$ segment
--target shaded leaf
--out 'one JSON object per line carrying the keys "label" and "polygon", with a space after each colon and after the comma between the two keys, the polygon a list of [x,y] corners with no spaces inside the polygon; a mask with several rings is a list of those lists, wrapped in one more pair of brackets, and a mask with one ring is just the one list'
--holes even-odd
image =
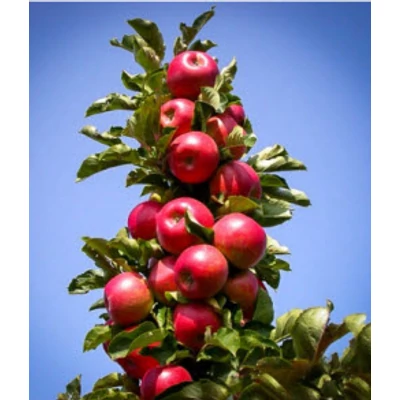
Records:
{"label": "shaded leaf", "polygon": [[92,390],[95,391],[100,389],[111,388],[121,386],[123,385],[123,382],[122,375],[118,373],[114,372],[107,375],[97,380],[94,385]]}
{"label": "shaded leaf", "polygon": [[105,388],[107,389],[102,389],[89,393],[82,397],[82,400],[110,400],[108,399],[117,400],[139,400],[139,397],[133,393],[122,391],[119,389]]}
{"label": "shaded leaf", "polygon": [[95,302],[90,306],[89,311],[93,311],[94,310],[105,308],[104,298],[101,298]]}
{"label": "shaded leaf", "polygon": [[126,188],[134,184],[150,184],[163,187],[168,188],[168,185],[163,174],[159,173],[150,173],[144,169],[135,169],[128,174],[126,181]]}
{"label": "shaded leaf", "polygon": [[137,74],[133,75],[124,70],[121,75],[121,79],[124,86],[129,90],[140,92],[142,91],[144,87],[146,74]]}
{"label": "shaded leaf", "polygon": [[66,385],[66,392],[65,394],[68,399],[73,400],[78,400],[80,399],[81,391],[81,375],[78,375],[71,381]]}
{"label": "shaded leaf", "polygon": [[227,105],[227,98],[225,97],[213,88],[211,87],[201,87],[200,101],[209,105],[213,108],[216,113],[222,113],[224,112]]}
{"label": "shaded leaf", "polygon": [[200,224],[190,212],[190,211],[186,210],[185,213],[185,226],[188,232],[198,237],[207,243],[213,243],[214,232],[212,228],[208,228]]}
{"label": "shaded leaf", "polygon": [[232,82],[235,77],[237,70],[237,65],[236,58],[233,58],[231,62],[227,66],[222,69],[220,73],[217,77],[215,82],[214,89],[219,92],[229,92],[233,89],[232,84]]}
{"label": "shaded leaf", "polygon": [[103,324],[101,325],[97,325],[90,330],[86,335],[84,341],[83,350],[84,352],[96,349],[99,345],[111,339],[111,326]]}
{"label": "shaded leaf", "polygon": [[305,386],[300,384],[293,386],[290,390],[290,395],[291,395],[293,399],[300,400],[317,400],[322,399],[322,397],[320,393],[316,390],[310,387]]}
{"label": "shaded leaf", "polygon": [[259,204],[247,197],[241,196],[229,196],[222,207],[219,208],[217,212],[219,216],[228,214],[236,212],[243,213],[247,213],[255,210],[260,207]]}
{"label": "shaded leaf", "polygon": [[212,6],[210,10],[203,13],[196,18],[191,26],[187,26],[184,22],[180,24],[180,29],[182,33],[182,42],[187,45],[189,45],[204,26],[214,15],[216,13],[214,12],[215,6]]}
{"label": "shaded leaf", "polygon": [[189,50],[193,51],[197,51],[206,52],[212,48],[217,46],[218,45],[210,40],[197,40],[190,46]]}
{"label": "shaded leaf", "polygon": [[269,295],[265,290],[259,289],[254,313],[252,320],[257,321],[263,324],[267,325],[272,323],[274,316],[273,306],[272,301]]}
{"label": "shaded leaf", "polygon": [[244,389],[240,395],[239,400],[264,400],[269,399],[267,390],[263,388],[263,386],[258,383],[252,383]]}
{"label": "shaded leaf", "polygon": [[118,110],[135,110],[138,106],[139,100],[123,94],[116,93],[112,93],[107,96],[96,101],[86,110],[85,116],[88,117],[93,115],[111,111]]}
{"label": "shaded leaf", "polygon": [[[164,338],[159,346],[155,347],[146,347],[141,350],[141,355],[151,356],[157,359],[160,363],[162,365],[169,363],[175,360],[176,356],[177,348],[177,343],[175,338],[172,333],[168,333]],[[187,355],[191,354],[188,350]]]}
{"label": "shaded leaf", "polygon": [[351,399],[362,400],[371,400],[371,386],[362,379],[358,377],[350,377],[344,381],[343,389],[345,394],[349,395]]}
{"label": "shaded leaf", "polygon": [[270,187],[265,189],[265,193],[274,198],[284,200],[297,205],[305,207],[312,205],[309,199],[305,193],[299,190],[293,189],[289,189],[281,187]]}
{"label": "shaded leaf", "polygon": [[211,337],[206,339],[206,344],[214,346],[219,347],[228,351],[235,357],[237,352],[240,347],[241,340],[238,331],[231,328],[223,327],[211,336]]}
{"label": "shaded leaf", "polygon": [[74,278],[69,284],[68,289],[69,294],[83,294],[87,293],[91,290],[102,288],[104,287],[108,280],[105,276],[104,271],[100,269],[94,269],[92,270],[88,270]]}
{"label": "shaded leaf", "polygon": [[135,42],[134,36],[136,35],[124,35],[120,43],[118,40],[119,39],[114,38],[110,40],[110,44],[113,46],[122,48],[123,49],[132,53],[134,53],[134,40]]}
{"label": "shaded leaf", "polygon": [[123,128],[121,127],[112,127],[109,132],[99,133],[95,127],[90,125],[86,125],[81,129],[80,133],[96,141],[105,145],[110,146],[122,143],[119,138],[121,135]]}
{"label": "shaded leaf", "polygon": [[277,342],[279,342],[285,339],[290,336],[294,325],[298,317],[303,313],[303,309],[293,309],[288,312],[277,318],[276,325],[275,329],[271,333],[271,339]]}
{"label": "shaded leaf", "polygon": [[289,400],[290,396],[284,387],[274,378],[268,374],[263,374],[257,377],[262,386],[266,391],[267,395],[266,399],[277,400]]}
{"label": "shaded leaf", "polygon": [[288,184],[287,184],[286,180],[277,175],[264,173],[265,174],[260,174],[260,178],[261,186],[264,188],[278,187],[289,188]]}
{"label": "shaded leaf", "polygon": [[163,37],[158,27],[154,22],[145,19],[135,18],[137,19],[128,20],[128,24],[142,37],[155,52],[160,60],[163,60],[165,53],[165,45]]}

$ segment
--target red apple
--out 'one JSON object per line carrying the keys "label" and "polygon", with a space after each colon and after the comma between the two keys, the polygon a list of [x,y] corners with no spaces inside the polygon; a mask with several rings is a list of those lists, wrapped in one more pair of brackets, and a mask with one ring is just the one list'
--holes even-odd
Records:
{"label": "red apple", "polygon": [[223,289],[224,293],[225,293],[231,302],[237,303],[244,311],[253,307],[256,301],[259,288],[258,278],[250,271],[247,270],[233,275],[234,276],[229,277]]}
{"label": "red apple", "polygon": [[117,324],[123,326],[128,326],[133,325],[141,321],[147,317],[153,305],[153,296],[148,286],[146,279],[137,273],[133,272],[124,272],[113,277],[106,285],[104,291],[104,299],[106,308],[112,320]]}
{"label": "red apple", "polygon": [[176,261],[176,256],[167,256],[162,259],[157,261],[151,268],[148,280],[150,288],[158,301],[165,304],[169,303],[165,296],[165,292],[170,291],[177,291],[177,286],[175,282],[175,277],[174,268]]}
{"label": "red apple", "polygon": [[183,98],[173,99],[163,104],[160,109],[160,126],[163,128],[169,127],[176,128],[174,135],[176,137],[184,133],[191,131],[191,126],[194,115],[195,104],[191,101]]}
{"label": "red apple", "polygon": [[154,400],[156,397],[167,389],[175,385],[185,382],[191,382],[192,378],[189,372],[183,367],[176,365],[167,365],[163,366],[158,366],[147,371],[143,378],[141,385],[141,400]]}
{"label": "red apple", "polygon": [[204,335],[207,327],[210,326],[212,332],[216,332],[221,326],[221,320],[219,316],[210,305],[202,303],[192,302],[193,303],[182,304],[178,304],[175,309],[173,315],[173,323],[175,332],[175,336],[178,341],[195,351],[199,351],[204,344]]}
{"label": "red apple", "polygon": [[231,116],[222,114],[213,116],[207,120],[206,125],[206,130],[209,135],[213,138],[219,147],[224,147],[226,144],[226,140],[229,134],[237,124],[235,120]]}
{"label": "red apple", "polygon": [[197,98],[201,91],[201,87],[208,86],[214,86],[215,81],[219,71],[218,66],[214,59],[211,56],[204,52],[196,51],[185,51],[173,58],[168,67],[166,82],[169,89],[173,96],[179,98],[187,98],[193,100]]}
{"label": "red apple", "polygon": [[[140,354],[141,348],[134,350],[125,357],[123,358],[119,358],[115,360],[123,369],[127,374],[129,376],[135,379],[142,379],[145,373],[150,369],[155,367],[159,365],[158,360],[153,357]],[[108,355],[109,340],[103,344],[103,348]],[[156,342],[149,345],[150,348],[159,346],[161,342]],[[124,329],[127,333],[137,328],[135,326]],[[112,325],[115,323],[111,320],[106,321],[106,325]]]}
{"label": "red apple", "polygon": [[138,238],[146,240],[150,240],[156,237],[156,217],[157,213],[162,209],[163,204],[151,200],[140,203],[130,212],[128,219],[128,229],[132,237],[137,239]]}
{"label": "red apple", "polygon": [[157,237],[159,242],[164,249],[169,252],[176,255],[180,254],[183,250],[193,245],[202,243],[201,239],[196,236],[189,233],[186,228],[184,217],[186,211],[189,211],[196,221],[210,229],[214,223],[214,218],[210,210],[204,204],[197,200],[189,197],[179,197],[165,204],[161,211],[157,214]]}
{"label": "red apple", "polygon": [[210,182],[210,193],[217,197],[222,194],[226,197],[232,196],[232,195],[249,197],[260,198],[262,191],[259,177],[252,167],[246,163],[241,161],[230,161],[219,168],[213,177]]}
{"label": "red apple", "polygon": [[267,242],[267,237],[263,228],[255,221],[251,218],[241,213],[231,213],[223,217],[214,224],[214,244],[234,266],[243,269],[251,268],[259,262],[265,254]]}
{"label": "red apple", "polygon": [[218,166],[219,160],[219,151],[215,142],[210,136],[203,132],[193,131],[181,135],[175,138],[169,146],[168,153],[168,164],[172,174],[182,182],[194,184],[204,182],[210,178]]}
{"label": "red apple", "polygon": [[184,297],[191,299],[204,299],[212,297],[220,291],[226,282],[228,276],[229,270],[227,261],[221,252],[213,246],[206,244],[192,246],[183,251],[177,260],[175,267],[175,279],[177,287]]}
{"label": "red apple", "polygon": [[224,114],[231,116],[237,123],[238,124],[242,126],[244,124],[245,118],[245,113],[242,105],[237,104],[233,104],[226,108]]}

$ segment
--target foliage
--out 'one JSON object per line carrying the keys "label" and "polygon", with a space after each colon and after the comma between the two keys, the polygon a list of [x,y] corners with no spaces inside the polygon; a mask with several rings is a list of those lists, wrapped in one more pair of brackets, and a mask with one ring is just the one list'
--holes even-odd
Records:
{"label": "foliage", "polygon": [[[88,332],[84,341],[84,351],[91,351],[108,340],[108,354],[114,360],[125,356],[135,349],[142,349],[141,354],[154,356],[161,364],[180,364],[189,369],[195,381],[174,386],[159,396],[158,400],[191,399],[223,400],[231,396],[238,400],[280,399],[369,399],[371,395],[370,355],[371,325],[365,323],[365,314],[352,314],[338,324],[331,322],[333,304],[305,309],[294,309],[275,319],[272,301],[267,291],[259,289],[253,318],[244,320],[242,310],[222,293],[207,301],[223,319],[223,326],[214,334],[207,330],[203,347],[197,354],[177,341],[173,333],[171,306],[156,302],[148,318],[133,331],[128,332],[100,323]],[[144,71],[135,75],[123,70],[121,77],[122,84],[134,94],[111,94],[93,103],[86,111],[86,117],[118,109],[130,112],[125,127],[112,127],[102,134],[93,126],[82,127],[81,134],[106,146],[106,150],[86,157],[77,173],[78,182],[104,170],[124,165],[131,168],[126,180],[126,186],[143,185],[142,196],[151,194],[152,198],[163,203],[177,196],[189,196],[202,200],[217,217],[234,212],[242,212],[254,218],[261,226],[269,228],[289,221],[293,215],[293,206],[307,207],[311,204],[305,192],[290,187],[286,179],[277,173],[287,171],[306,170],[305,164],[291,156],[282,145],[273,145],[247,158],[246,162],[258,173],[262,188],[261,199],[238,196],[219,198],[211,197],[204,185],[186,185],[176,180],[166,166],[167,149],[174,132],[159,129],[160,106],[172,97],[165,83],[168,64],[163,62],[166,47],[161,33],[154,22],[137,18],[127,21],[136,33],[124,36],[121,41],[112,38],[111,44],[130,52]],[[148,278],[150,259],[160,259],[165,253],[156,239],[148,241],[131,238],[126,228],[122,228],[113,239],[83,237],[83,252],[95,263],[95,268],[82,273],[71,281],[68,288],[69,294],[81,294],[103,288],[112,277],[124,271],[135,271]],[[235,57],[230,64],[221,70],[214,87],[204,87],[195,103],[195,117],[192,124],[193,129],[204,129],[207,118],[223,112],[229,105],[240,103],[240,98],[234,94],[232,84],[238,67]],[[112,373],[98,380],[89,394],[81,395],[80,375],[67,385],[65,393],[59,394],[58,400],[139,399],[138,382],[121,373]],[[278,290],[282,271],[291,271],[289,263],[284,257],[290,254],[289,249],[270,236],[268,231],[268,242],[264,258],[251,270],[272,289]],[[214,15],[214,7],[195,19],[192,25],[180,24],[181,35],[174,41],[174,55],[186,50],[208,51],[217,45],[210,40],[194,40],[204,26]],[[228,139],[228,146],[245,145],[247,154],[255,144],[256,138],[248,117],[245,122],[246,137],[232,133]],[[187,230],[207,242],[212,243],[213,230],[202,226],[187,212],[185,220]],[[349,334],[353,337],[348,347],[341,356],[334,352],[328,359],[327,350],[330,345]],[[166,294],[172,305],[188,301],[178,292]],[[104,309],[104,302],[101,298],[91,306],[90,310]],[[221,162],[229,161],[230,153],[221,148]],[[137,149],[124,142],[133,139],[138,142]],[[160,341],[159,347],[147,347],[155,341]]]}

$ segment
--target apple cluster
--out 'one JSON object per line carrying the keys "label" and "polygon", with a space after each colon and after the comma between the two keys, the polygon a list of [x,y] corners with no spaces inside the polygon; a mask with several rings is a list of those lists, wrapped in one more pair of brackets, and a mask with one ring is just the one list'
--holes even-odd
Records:
{"label": "apple cluster", "polygon": [[[244,322],[252,319],[259,290],[267,290],[252,269],[265,254],[267,242],[265,230],[251,217],[242,213],[234,212],[221,216],[214,216],[208,204],[188,195],[173,198],[163,203],[150,199],[139,204],[130,213],[128,219],[128,229],[132,238],[146,240],[156,239],[164,251],[162,258],[150,260],[147,275],[136,272],[123,272],[110,279],[104,288],[104,301],[109,317],[107,324],[119,326],[129,332],[133,330],[148,317],[156,302],[172,308],[174,334],[177,342],[196,353],[204,346],[206,328],[215,333],[222,325],[221,315],[207,301],[220,293],[242,309]],[[201,95],[201,88],[214,85],[219,73],[217,62],[208,53],[197,51],[184,51],[173,58],[168,67],[166,82],[172,97],[160,107],[160,129],[170,128],[173,133],[165,155],[165,160],[169,173],[183,185],[205,184],[208,189],[210,198],[227,198],[231,196],[241,196],[259,199],[262,193],[260,179],[251,166],[239,159],[247,152],[244,144],[229,149],[229,157],[221,158],[221,150],[226,147],[228,136],[235,129],[245,135],[244,124],[246,117],[242,104],[231,104],[220,114],[215,113],[207,119],[204,132],[191,130],[195,114],[195,102]],[[141,380],[141,400],[151,400],[170,386],[192,380],[190,373],[181,365],[160,366],[155,357],[141,354],[141,349],[137,349],[117,361],[129,376]],[[197,224],[213,233],[210,242],[190,232],[186,222],[187,214]],[[173,293],[178,294],[181,301],[174,300]],[[155,342],[148,347],[157,347],[161,343]],[[108,342],[102,345],[107,353]]]}

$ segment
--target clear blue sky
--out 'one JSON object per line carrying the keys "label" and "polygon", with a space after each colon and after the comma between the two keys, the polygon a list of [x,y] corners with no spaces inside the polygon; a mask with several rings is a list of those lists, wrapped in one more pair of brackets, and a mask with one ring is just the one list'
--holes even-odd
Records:
{"label": "clear blue sky", "polygon": [[[268,231],[293,251],[290,260],[293,272],[284,274],[278,292],[271,291],[277,316],[295,307],[302,308],[324,304],[327,298],[335,303],[333,321],[338,321],[351,312],[371,312],[370,277],[370,11],[370,3],[218,3],[214,17],[199,36],[214,40],[219,46],[211,51],[223,67],[236,55],[239,68],[235,82],[235,91],[241,98],[259,139],[253,152],[276,143],[284,145],[292,155],[306,163],[309,172],[285,173],[292,187],[305,190],[314,204],[308,209],[296,208],[293,221]],[[103,147],[76,133],[88,122],[105,131],[112,125],[122,125],[129,114],[122,112],[110,113],[84,120],[84,111],[95,100],[111,92],[126,92],[119,78],[122,68],[134,73],[141,72],[128,53],[109,45],[107,40],[131,32],[125,20],[138,17],[151,19],[158,23],[168,46],[167,58],[171,57],[173,40],[178,34],[179,22],[191,23],[196,16],[210,8],[212,3],[62,3],[30,3],[30,399],[37,400],[54,398],[77,373],[83,373],[83,387],[86,392],[97,378],[118,369],[101,350],[82,354],[82,345],[85,334],[98,321],[96,313],[86,311],[91,303],[101,296],[101,292],[83,296],[68,296],[66,288],[71,278],[93,266],[80,250],[83,235],[110,238],[123,226],[132,207],[139,202],[139,188],[123,188],[127,168],[110,170],[79,184],[74,184],[75,174],[82,160]]]}

